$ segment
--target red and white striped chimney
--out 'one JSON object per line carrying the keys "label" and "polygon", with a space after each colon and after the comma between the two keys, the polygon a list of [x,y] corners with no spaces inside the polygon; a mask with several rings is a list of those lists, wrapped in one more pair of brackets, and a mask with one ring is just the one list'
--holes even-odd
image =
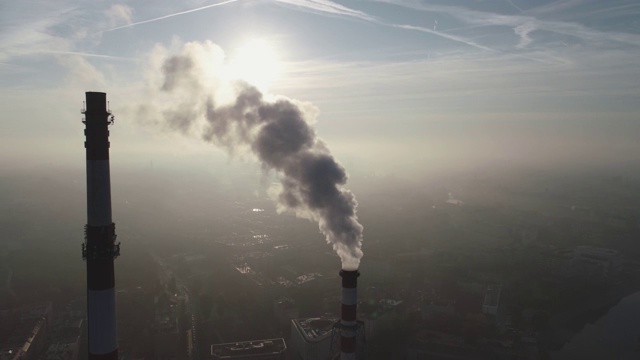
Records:
{"label": "red and white striped chimney", "polygon": [[340,275],[342,278],[342,294],[341,321],[342,329],[340,339],[341,360],[351,360],[356,358],[356,345],[357,323],[356,317],[357,305],[357,279],[360,274],[357,270],[341,270]]}
{"label": "red and white striped chimney", "polygon": [[87,92],[85,113],[85,135],[87,187],[87,224],[85,228],[85,241],[82,247],[82,253],[87,265],[87,296],[88,342],[89,359],[118,359],[117,333],[116,322],[114,260],[119,254],[119,243],[116,243],[115,225],[112,221],[112,211],[111,207],[108,126],[113,122],[113,118],[107,108],[106,94],[98,92]]}

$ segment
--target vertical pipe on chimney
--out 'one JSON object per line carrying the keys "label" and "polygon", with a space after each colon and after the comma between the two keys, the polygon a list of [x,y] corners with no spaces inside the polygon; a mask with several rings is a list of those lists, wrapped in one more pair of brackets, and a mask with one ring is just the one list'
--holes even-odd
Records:
{"label": "vertical pipe on chimney", "polygon": [[83,246],[83,257],[87,263],[87,293],[88,345],[89,359],[118,359],[115,296],[114,258],[119,255],[119,244],[115,244],[115,225],[112,221],[110,182],[108,127],[111,115],[107,109],[106,94],[98,92],[87,92],[85,115],[87,194],[87,224],[85,228],[85,242]]}
{"label": "vertical pipe on chimney", "polygon": [[355,359],[357,324],[356,316],[357,306],[357,279],[360,274],[357,270],[341,270],[340,275],[342,278],[342,296],[341,321],[342,329],[340,339],[341,360],[350,360]]}

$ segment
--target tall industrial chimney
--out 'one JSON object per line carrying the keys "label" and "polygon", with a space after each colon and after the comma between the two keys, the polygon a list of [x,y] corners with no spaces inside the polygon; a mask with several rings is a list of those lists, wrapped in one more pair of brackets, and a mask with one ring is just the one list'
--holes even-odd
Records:
{"label": "tall industrial chimney", "polygon": [[357,279],[360,274],[357,270],[341,270],[340,275],[342,278],[342,286],[341,325],[340,347],[341,355],[341,360],[352,360],[356,358],[356,347],[358,324],[356,319],[357,303]]}
{"label": "tall industrial chimney", "polygon": [[82,245],[82,255],[87,265],[87,304],[88,326],[88,359],[118,359],[115,295],[114,259],[119,255],[119,243],[116,243],[115,225],[112,221],[112,211],[111,207],[108,126],[113,123],[113,117],[107,108],[106,94],[98,92],[86,92],[86,109],[82,109],[85,116],[85,135],[87,186],[87,224],[85,228],[85,241]]}

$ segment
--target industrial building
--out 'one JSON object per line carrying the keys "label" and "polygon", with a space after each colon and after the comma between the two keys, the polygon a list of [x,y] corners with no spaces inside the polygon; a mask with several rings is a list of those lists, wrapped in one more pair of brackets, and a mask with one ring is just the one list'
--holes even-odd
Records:
{"label": "industrial building", "polygon": [[281,298],[274,301],[273,309],[274,315],[279,324],[285,326],[293,319],[299,318],[299,310],[294,300],[289,298]]}
{"label": "industrial building", "polygon": [[49,346],[44,357],[44,360],[78,360],[78,351],[79,349],[77,343],[56,343]]}
{"label": "industrial building", "polygon": [[40,358],[44,351],[46,346],[46,340],[51,329],[52,309],[51,303],[44,303],[31,306],[7,310],[0,312],[0,360],[27,360]]}
{"label": "industrial building", "polygon": [[284,360],[286,355],[287,348],[284,339],[279,338],[275,339],[271,339],[237,342],[211,345],[211,358],[215,360],[223,359],[234,360]]}
{"label": "industrial building", "polygon": [[291,323],[291,334],[292,358],[298,360],[321,360],[339,358],[343,360],[361,358],[364,353],[364,323],[357,320],[357,279],[361,274],[356,270],[343,270],[339,273],[342,281],[340,320],[331,317],[300,319],[294,319]]}
{"label": "industrial building", "polygon": [[316,318],[295,319],[291,321],[290,351],[294,360],[325,360],[329,358],[332,350],[332,346],[334,325],[338,319],[330,317],[314,317]]}
{"label": "industrial building", "polygon": [[485,295],[482,307],[482,313],[488,315],[497,315],[500,304],[500,299],[502,288],[502,286],[498,284],[488,285]]}
{"label": "industrial building", "polygon": [[571,263],[574,271],[591,276],[595,276],[606,277],[617,274],[621,271],[623,262],[620,252],[615,250],[588,246],[578,246],[574,249]]}

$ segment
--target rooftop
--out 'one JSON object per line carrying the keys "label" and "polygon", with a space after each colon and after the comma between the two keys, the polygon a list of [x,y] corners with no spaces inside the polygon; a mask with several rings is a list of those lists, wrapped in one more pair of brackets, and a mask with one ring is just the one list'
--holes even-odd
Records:
{"label": "rooftop", "polygon": [[211,345],[211,354],[214,359],[230,359],[252,357],[259,358],[262,356],[266,356],[282,354],[286,351],[286,345],[283,338],[278,338],[276,339],[270,339],[218,344]]}
{"label": "rooftop", "polygon": [[275,305],[283,309],[291,309],[296,307],[295,301],[289,298],[283,298],[276,300]]}
{"label": "rooftop", "polygon": [[613,257],[618,255],[619,251],[611,249],[594,247],[592,246],[576,246],[575,251],[579,253],[584,255],[587,254],[599,255],[605,257]]}
{"label": "rooftop", "polygon": [[327,336],[330,336],[334,325],[337,321],[337,319],[325,317],[315,317],[317,318],[298,319],[294,319],[293,322],[300,333],[304,335],[305,340],[310,341],[317,341],[323,339]]}
{"label": "rooftop", "polygon": [[54,343],[49,346],[45,355],[45,360],[64,360],[70,358],[76,350],[76,343]]}
{"label": "rooftop", "polygon": [[485,296],[483,306],[498,306],[499,298],[500,300],[501,289],[501,285],[489,285],[485,293]]}
{"label": "rooftop", "polygon": [[382,299],[374,303],[369,302],[365,302],[360,305],[358,309],[358,319],[367,320],[375,320],[395,311],[397,307],[403,303],[403,300],[386,299]]}

